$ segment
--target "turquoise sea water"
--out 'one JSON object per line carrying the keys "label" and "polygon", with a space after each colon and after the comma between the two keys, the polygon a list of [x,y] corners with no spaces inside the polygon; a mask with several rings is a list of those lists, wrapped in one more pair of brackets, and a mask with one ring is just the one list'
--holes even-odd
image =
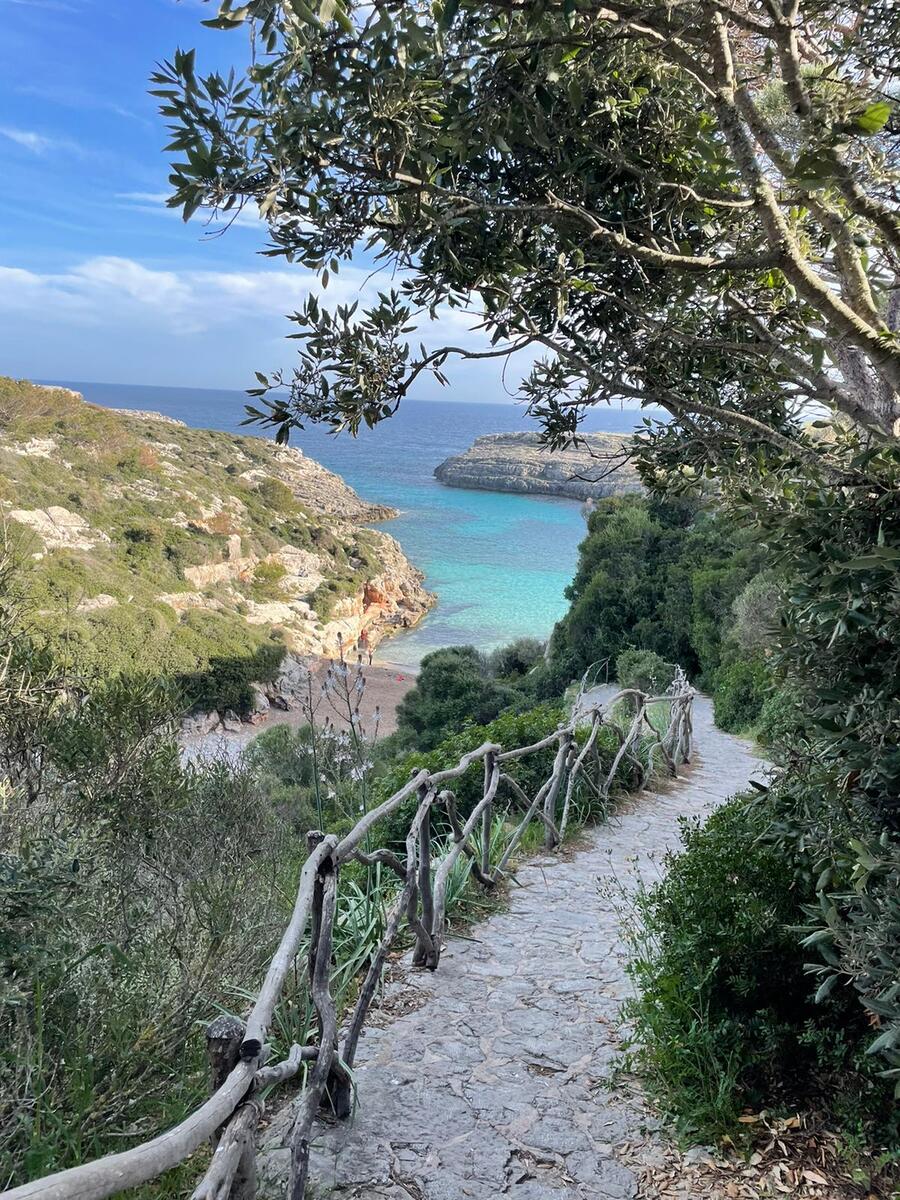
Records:
{"label": "turquoise sea water", "polygon": [[[438,595],[438,606],[416,630],[401,634],[381,647],[381,656],[412,667],[436,646],[470,643],[488,650],[520,636],[546,637],[567,608],[563,590],[571,580],[585,526],[580,504],[567,500],[447,488],[434,479],[433,470],[446,456],[465,450],[480,435],[536,427],[518,406],[510,404],[464,404],[407,400],[396,416],[355,440],[313,428],[292,435],[292,444],[344,477],[363,497],[397,507],[402,515],[384,526],[401,544],[410,559],[425,572],[427,586]],[[115,407],[155,410],[197,426],[253,434],[254,426],[242,428],[244,392],[99,384],[56,380],[83,393],[92,402]],[[642,414],[632,410],[607,409],[594,415],[588,429],[629,432],[639,424]]]}

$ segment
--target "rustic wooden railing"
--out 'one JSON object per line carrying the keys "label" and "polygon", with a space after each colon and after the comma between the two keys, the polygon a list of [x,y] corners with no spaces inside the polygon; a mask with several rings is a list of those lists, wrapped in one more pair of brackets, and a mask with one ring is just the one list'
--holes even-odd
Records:
{"label": "rustic wooden railing", "polygon": [[[211,1080],[211,1097],[177,1126],[141,1145],[4,1191],[1,1200],[98,1200],[153,1180],[186,1160],[208,1140],[216,1147],[191,1200],[250,1200],[256,1193],[256,1134],[270,1088],[295,1076],[304,1062],[311,1064],[293,1125],[289,1200],[303,1200],[315,1117],[324,1104],[340,1119],[352,1111],[351,1072],[360,1036],[389,952],[405,922],[414,937],[413,965],[437,969],[445,934],[448,880],[461,853],[469,856],[474,877],[483,888],[496,888],[532,820],[542,822],[546,847],[559,846],[569,823],[576,784],[581,780],[599,801],[606,802],[623,762],[629,762],[643,787],[659,755],[671,775],[691,757],[693,691],[681,679],[666,696],[650,697],[635,689],[622,690],[605,703],[586,706],[580,694],[570,722],[533,745],[508,749],[487,742],[462,757],[454,767],[431,773],[421,769],[398,791],[363,816],[344,838],[315,831],[308,835],[308,858],[302,868],[293,913],[245,1023],[227,1017],[214,1020],[207,1030]],[[354,860],[367,864],[381,863],[400,880],[380,944],[372,957],[338,1050],[338,1016],[331,986],[333,934],[340,867]],[[293,1046],[283,1062],[269,1066],[266,1040],[283,987],[309,927],[308,977],[318,1036],[316,1045]],[[389,849],[363,850],[380,824],[414,795],[418,803],[407,833],[404,859]],[[509,763],[556,747],[550,776],[530,799],[508,772]],[[494,867],[488,851],[500,793],[522,813]],[[483,793],[463,823],[450,785],[478,764],[484,769]],[[440,809],[452,832],[445,854],[436,856],[431,815]],[[618,743],[607,765],[602,763],[597,742],[602,728],[611,728]],[[665,713],[665,729],[659,731],[651,718]]]}

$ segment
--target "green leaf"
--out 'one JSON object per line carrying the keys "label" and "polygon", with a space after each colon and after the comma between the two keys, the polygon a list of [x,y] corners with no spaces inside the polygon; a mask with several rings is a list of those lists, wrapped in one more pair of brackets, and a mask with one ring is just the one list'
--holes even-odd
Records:
{"label": "green leaf", "polygon": [[865,110],[854,118],[854,125],[857,130],[867,136],[875,135],[884,128],[891,116],[891,105],[886,101],[880,101],[871,105]]}
{"label": "green leaf", "polygon": [[824,186],[833,178],[833,162],[827,157],[821,153],[807,151],[800,155],[794,165],[793,175],[798,184],[810,190]]}
{"label": "green leaf", "polygon": [[815,994],[815,1003],[822,1003],[834,989],[838,981],[839,975],[833,974],[827,977],[819,987]]}

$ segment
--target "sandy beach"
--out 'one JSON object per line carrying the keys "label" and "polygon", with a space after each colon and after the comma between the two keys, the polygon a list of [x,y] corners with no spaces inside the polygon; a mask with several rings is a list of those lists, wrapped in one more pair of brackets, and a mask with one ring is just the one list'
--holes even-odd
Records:
{"label": "sandy beach", "polygon": [[[396,710],[403,697],[415,686],[416,673],[409,668],[383,660],[375,660],[371,666],[365,664],[362,668],[365,685],[360,710],[363,728],[369,737],[375,733],[375,708],[379,710],[377,735],[380,740],[397,729]],[[245,724],[239,732],[216,731],[212,733],[186,735],[181,740],[185,759],[192,760],[199,757],[223,755],[234,760],[257,735],[276,724],[298,727],[308,723],[308,714],[300,708],[287,711],[272,708],[266,718],[254,724]],[[346,728],[350,722],[346,704],[342,707],[331,695],[323,694],[321,685],[331,661],[323,658],[318,663],[315,674],[316,682],[313,689],[316,722],[323,725],[328,722],[340,728]],[[350,669],[355,674],[357,668],[354,663]]]}

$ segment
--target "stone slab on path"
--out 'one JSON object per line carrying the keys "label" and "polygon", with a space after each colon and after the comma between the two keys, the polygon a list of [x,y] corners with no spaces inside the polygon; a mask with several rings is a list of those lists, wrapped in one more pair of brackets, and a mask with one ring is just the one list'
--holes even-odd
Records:
{"label": "stone slab on path", "polygon": [[[608,1077],[622,1041],[621,1004],[630,990],[614,892],[657,874],[664,852],[678,843],[678,817],[704,815],[765,770],[746,742],[715,729],[709,701],[699,697],[695,707],[696,761],[686,778],[662,792],[632,797],[607,824],[588,830],[579,851],[564,857],[540,856],[520,867],[508,907],[473,928],[471,939],[450,939],[436,973],[410,973],[401,986],[416,993],[414,1009],[364,1033],[356,1061],[357,1109],[349,1122],[318,1127],[310,1170],[311,1194],[341,1200],[463,1200],[501,1196],[514,1200],[623,1200],[636,1194],[636,1176],[617,1160],[617,1149],[652,1139],[653,1121],[636,1100],[619,1093]],[[261,1139],[261,1196],[283,1197],[290,1163],[289,1140],[294,1104],[281,1109]]]}

